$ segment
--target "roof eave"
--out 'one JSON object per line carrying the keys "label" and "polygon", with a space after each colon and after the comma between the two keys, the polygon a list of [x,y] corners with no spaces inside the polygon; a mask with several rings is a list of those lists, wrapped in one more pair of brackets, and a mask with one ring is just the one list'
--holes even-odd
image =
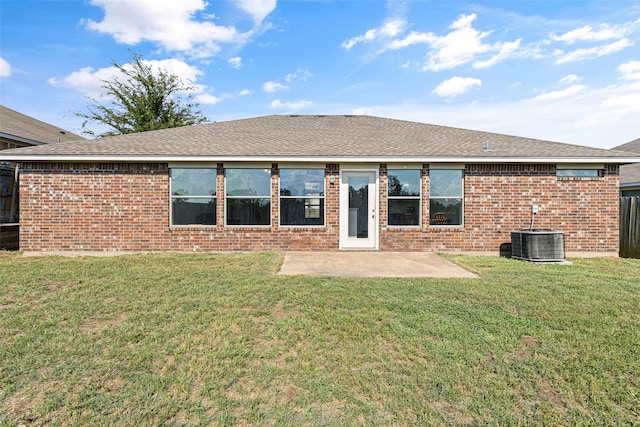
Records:
{"label": "roof eave", "polygon": [[41,162],[45,161],[66,162],[137,162],[161,163],[178,162],[283,162],[316,162],[320,161],[330,163],[537,163],[608,164],[626,164],[640,162],[640,156],[636,157],[551,157],[537,156],[533,157],[489,156],[403,156],[394,157],[374,156],[369,157],[365,156],[173,156],[159,155],[155,156],[141,155],[55,155],[4,154],[0,152],[0,160],[18,162]]}
{"label": "roof eave", "polygon": [[46,143],[39,141],[22,137],[10,134],[4,132],[0,132],[0,137],[20,142],[29,144],[34,146],[45,145],[46,145]]}

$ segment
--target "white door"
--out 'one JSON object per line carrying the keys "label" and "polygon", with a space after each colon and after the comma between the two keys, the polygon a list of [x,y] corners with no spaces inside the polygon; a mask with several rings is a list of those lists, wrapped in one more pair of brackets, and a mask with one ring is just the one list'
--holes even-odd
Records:
{"label": "white door", "polygon": [[340,192],[340,249],[378,249],[378,232],[377,221],[378,217],[377,200],[377,171],[341,171]]}

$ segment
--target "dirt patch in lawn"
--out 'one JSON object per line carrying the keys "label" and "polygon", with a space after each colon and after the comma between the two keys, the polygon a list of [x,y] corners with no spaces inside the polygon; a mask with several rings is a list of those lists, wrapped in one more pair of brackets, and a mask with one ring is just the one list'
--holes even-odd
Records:
{"label": "dirt patch in lawn", "polygon": [[277,319],[283,319],[291,317],[299,316],[300,314],[297,310],[288,310],[288,311],[284,309],[284,301],[280,300],[271,310],[272,316]]}
{"label": "dirt patch in lawn", "polygon": [[7,398],[5,405],[8,416],[30,425],[46,425],[51,418],[52,414],[48,413],[46,417],[43,417],[43,409],[46,404],[48,394],[58,391],[65,384],[60,381],[49,381],[42,383],[26,386]]}
{"label": "dirt patch in lawn", "polygon": [[81,332],[89,334],[96,334],[101,332],[106,329],[118,326],[124,322],[128,317],[128,313],[119,313],[116,317],[109,319],[103,320],[91,319],[85,322],[80,328]]}

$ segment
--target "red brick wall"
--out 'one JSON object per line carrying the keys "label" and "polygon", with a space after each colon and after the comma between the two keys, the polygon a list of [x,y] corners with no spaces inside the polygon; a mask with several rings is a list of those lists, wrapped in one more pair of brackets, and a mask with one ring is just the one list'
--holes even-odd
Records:
{"label": "red brick wall", "polygon": [[[272,225],[268,227],[224,227],[224,169],[218,164],[217,226],[197,227],[169,227],[169,170],[167,164],[37,163],[22,164],[20,187],[21,215],[21,250],[28,251],[175,251],[298,250],[336,251],[339,246],[339,167],[334,164],[327,164],[325,200],[326,227],[279,227],[278,197],[278,165],[272,165]],[[477,251],[498,253],[501,244],[510,242],[510,231],[529,227],[532,203],[539,206],[534,227],[563,231],[567,252],[618,252],[618,166],[607,166],[601,178],[557,179],[554,165],[497,165],[467,164],[464,176],[464,225],[459,227],[428,226],[429,165],[422,169],[422,225],[418,227],[387,227],[386,193],[387,189],[386,164],[380,167],[380,249],[404,251]]]}
{"label": "red brick wall", "polygon": [[[277,199],[278,189],[278,169],[272,169],[272,227],[224,226],[224,172],[222,164],[218,164],[217,190],[217,226],[197,227],[169,226],[169,170],[167,164],[109,164],[27,163],[21,166],[20,192],[21,204],[21,251],[164,251],[317,250],[329,251],[338,249],[338,213],[338,165],[327,165],[326,184],[326,227],[280,227]],[[335,184],[331,185],[328,178],[333,174]]]}
{"label": "red brick wall", "polygon": [[[562,231],[567,252],[602,252],[617,253],[619,246],[619,169],[617,165],[606,167],[601,178],[556,178],[556,165],[534,164],[467,164],[464,173],[464,225],[459,227],[453,226],[429,226],[428,196],[423,196],[422,211],[422,226],[417,228],[386,227],[386,210],[381,212],[380,219],[381,233],[380,244],[381,250],[407,250],[456,252],[460,251],[499,252],[501,244],[510,242],[510,232],[521,229],[529,229],[531,222],[531,205],[538,205],[539,211],[535,217],[534,228]],[[380,200],[386,204],[386,167],[381,169]],[[428,195],[429,188],[428,165],[423,165],[423,195]]]}
{"label": "red brick wall", "polygon": [[21,229],[21,249],[28,251],[48,251],[61,250],[92,251],[97,250],[138,251],[165,250],[169,249],[167,236],[168,212],[168,170],[166,164],[73,164],[69,163],[39,164],[24,164],[20,177]]}

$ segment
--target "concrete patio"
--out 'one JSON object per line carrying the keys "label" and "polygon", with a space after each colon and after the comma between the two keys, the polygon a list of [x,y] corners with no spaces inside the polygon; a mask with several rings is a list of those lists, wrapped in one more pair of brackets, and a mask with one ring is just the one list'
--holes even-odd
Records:
{"label": "concrete patio", "polygon": [[370,277],[423,277],[446,278],[477,278],[478,276],[464,269],[448,260],[433,253],[417,252],[376,252],[344,251],[342,252],[293,252],[287,253],[279,273],[283,275],[318,275],[341,276]]}

